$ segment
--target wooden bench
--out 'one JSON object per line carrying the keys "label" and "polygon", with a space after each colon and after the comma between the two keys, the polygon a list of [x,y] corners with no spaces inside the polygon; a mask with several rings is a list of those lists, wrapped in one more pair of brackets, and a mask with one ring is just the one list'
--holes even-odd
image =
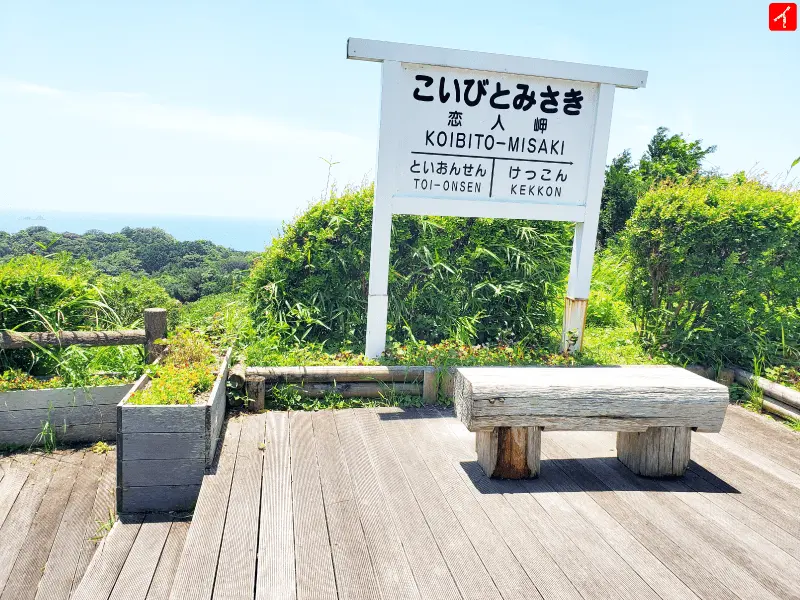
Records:
{"label": "wooden bench", "polygon": [[487,474],[493,477],[510,479],[535,477],[539,474],[541,430],[617,431],[617,458],[636,474],[653,477],[678,476],[683,474],[689,462],[691,431],[718,432],[722,425],[729,397],[727,387],[680,368],[665,366],[626,366],[622,367],[506,367],[460,368],[456,370],[454,385],[455,408],[457,415],[470,431],[476,432],[476,448],[479,462]]}

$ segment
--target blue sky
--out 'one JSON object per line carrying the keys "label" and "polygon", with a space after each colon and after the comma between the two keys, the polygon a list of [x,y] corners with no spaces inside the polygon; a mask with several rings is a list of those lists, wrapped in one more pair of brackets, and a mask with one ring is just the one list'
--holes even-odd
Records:
{"label": "blue sky", "polygon": [[719,146],[709,162],[723,171],[763,171],[780,181],[800,151],[800,32],[776,33],[767,30],[767,2],[539,2],[418,1],[368,2],[363,0],[267,2],[49,2],[0,0],[0,209],[58,210],[193,214],[289,218],[323,193],[328,169],[320,156],[341,162],[332,169],[339,186],[374,177],[380,72],[379,64],[345,60],[346,39],[351,36],[649,70],[647,89],[617,91],[608,158],[629,147],[637,159],[659,124]]}

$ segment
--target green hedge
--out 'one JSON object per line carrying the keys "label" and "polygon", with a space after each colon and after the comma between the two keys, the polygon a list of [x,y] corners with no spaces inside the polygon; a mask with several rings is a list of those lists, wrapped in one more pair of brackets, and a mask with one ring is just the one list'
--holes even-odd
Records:
{"label": "green hedge", "polygon": [[777,363],[796,355],[800,340],[800,193],[774,190],[758,183],[733,178],[715,180],[702,184],[665,185],[650,191],[640,200],[624,235],[624,248],[631,265],[628,291],[638,326],[646,342],[678,360],[708,364],[738,363],[748,366],[754,357]]}
{"label": "green hedge", "polygon": [[[37,331],[105,330],[141,325],[143,308],[166,307],[174,319],[178,304],[165,290],[152,280],[128,274],[115,277],[98,274],[87,260],[73,258],[65,252],[48,257],[31,254],[12,258],[0,266],[0,330]],[[0,351],[0,371],[7,368],[19,369],[39,375],[51,375],[67,354],[74,358],[80,349],[70,351],[53,348],[48,350],[33,349]],[[108,349],[93,349],[92,356],[103,354],[108,365],[118,367],[124,352],[113,352]]]}
{"label": "green hedge", "polygon": [[[433,343],[450,337],[471,343],[526,341],[541,344],[548,342],[551,331],[558,325],[556,311],[568,265],[573,226],[562,223],[491,219],[400,216],[394,218],[389,289],[389,335],[398,340],[422,339]],[[251,273],[249,290],[256,322],[264,329],[279,330],[298,340],[328,343],[328,347],[363,346],[366,323],[373,187],[365,187],[314,205],[287,227],[258,260]]]}

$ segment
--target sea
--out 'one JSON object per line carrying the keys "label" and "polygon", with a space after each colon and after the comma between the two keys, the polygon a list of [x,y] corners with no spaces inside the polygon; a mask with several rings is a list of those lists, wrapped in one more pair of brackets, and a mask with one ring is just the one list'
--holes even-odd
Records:
{"label": "sea", "polygon": [[118,232],[125,227],[159,227],[181,241],[208,240],[218,245],[242,251],[263,251],[280,231],[283,221],[269,219],[218,217],[182,215],[147,214],[84,213],[74,212],[33,212],[17,210],[0,210],[0,230],[12,233],[34,226],[42,226],[60,234],[66,232],[82,234],[90,230],[98,230],[108,233]]}

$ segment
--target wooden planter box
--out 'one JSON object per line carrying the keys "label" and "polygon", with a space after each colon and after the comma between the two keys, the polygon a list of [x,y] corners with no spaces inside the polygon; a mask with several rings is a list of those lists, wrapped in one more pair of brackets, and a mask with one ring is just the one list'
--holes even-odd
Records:
{"label": "wooden planter box", "polygon": [[134,405],[126,403],[130,396],[147,385],[150,377],[144,376],[138,380],[117,407],[117,480],[116,497],[118,513],[183,511],[192,509],[196,501],[206,469],[213,463],[225,414],[226,398],[226,382],[231,350],[229,349],[222,360],[209,398],[205,403],[190,405]]}
{"label": "wooden planter box", "polygon": [[52,425],[57,441],[62,443],[112,441],[116,438],[117,405],[131,388],[129,384],[80,388],[64,388],[0,392],[0,446],[31,446],[47,421]]}

